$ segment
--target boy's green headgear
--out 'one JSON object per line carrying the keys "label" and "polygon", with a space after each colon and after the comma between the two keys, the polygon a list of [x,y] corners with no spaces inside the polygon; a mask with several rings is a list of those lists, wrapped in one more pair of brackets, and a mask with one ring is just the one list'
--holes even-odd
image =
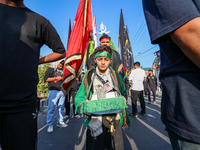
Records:
{"label": "boy's green headgear", "polygon": [[106,57],[110,59],[112,58],[112,55],[110,53],[106,52],[99,52],[95,54],[95,58],[100,57]]}

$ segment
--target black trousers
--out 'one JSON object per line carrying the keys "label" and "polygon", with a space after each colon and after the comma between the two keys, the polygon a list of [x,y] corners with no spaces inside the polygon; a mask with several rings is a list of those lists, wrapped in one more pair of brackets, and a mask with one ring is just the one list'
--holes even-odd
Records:
{"label": "black trousers", "polygon": [[37,149],[37,114],[35,110],[34,111],[30,111],[17,113],[7,114],[0,114],[0,142],[2,149],[3,150],[33,150]]}
{"label": "black trousers", "polygon": [[72,95],[73,106],[73,109],[74,115],[78,115],[76,114],[75,113],[75,106],[74,101],[77,91],[75,90],[70,90],[69,92],[65,97],[65,103],[66,115],[69,115],[70,113],[70,99]]}
{"label": "black trousers", "polygon": [[137,98],[139,98],[142,111],[140,112],[145,113],[146,113],[145,102],[144,103],[143,91],[137,91],[131,90],[131,94],[132,108],[132,112],[133,114],[137,114]]}
{"label": "black trousers", "polygon": [[123,138],[122,129],[119,125],[116,129],[114,133],[110,133],[109,130],[109,128],[107,128],[103,125],[102,124],[103,131],[104,132],[95,138],[97,139],[95,139],[91,136],[91,132],[90,129],[87,129],[86,138],[86,150],[124,150],[124,145]]}
{"label": "black trousers", "polygon": [[144,88],[144,93],[146,97],[148,94],[148,88]]}

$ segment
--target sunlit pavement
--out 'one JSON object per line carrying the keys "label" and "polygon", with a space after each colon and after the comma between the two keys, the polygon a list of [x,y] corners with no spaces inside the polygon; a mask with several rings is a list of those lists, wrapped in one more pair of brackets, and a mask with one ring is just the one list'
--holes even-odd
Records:
{"label": "sunlit pavement", "polygon": [[[145,100],[147,116],[145,117],[140,115],[136,118],[130,117],[131,123],[131,128],[123,131],[124,135],[124,144],[125,150],[172,150],[170,143],[166,130],[160,119],[161,115],[160,110],[161,98],[162,92],[157,92],[156,104],[148,104],[148,98],[144,96]],[[48,108],[42,108],[43,113],[39,112],[38,123],[38,150],[80,150],[85,149],[86,135],[84,124],[84,115],[83,118],[79,119],[74,118],[72,115],[70,117],[66,122],[69,126],[66,128],[56,128],[56,115],[54,122],[54,133],[47,133],[46,118]],[[128,104],[129,108],[127,110],[127,114],[131,113],[131,100],[129,96],[128,100]],[[138,99],[138,113],[141,109]],[[71,114],[73,114],[72,109]]]}

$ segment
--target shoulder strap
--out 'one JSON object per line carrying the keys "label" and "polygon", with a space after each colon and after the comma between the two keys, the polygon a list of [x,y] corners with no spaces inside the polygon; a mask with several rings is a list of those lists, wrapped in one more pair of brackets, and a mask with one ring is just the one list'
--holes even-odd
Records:
{"label": "shoulder strap", "polygon": [[111,74],[112,83],[113,81],[114,89],[119,93],[117,94],[121,95],[121,93],[118,86],[117,87],[117,82],[116,84],[115,79],[112,78],[114,78]]}
{"label": "shoulder strap", "polygon": [[97,73],[95,74],[102,83],[104,85],[106,83],[104,79],[102,79],[101,75],[100,77]]}
{"label": "shoulder strap", "polygon": [[87,100],[90,90],[93,84],[94,79],[96,74],[96,73],[95,71],[93,78],[92,77],[91,81],[89,85],[89,88],[86,95],[85,100]]}
{"label": "shoulder strap", "polygon": [[[96,72],[96,69],[93,68],[88,74],[87,80],[88,86],[91,84],[92,78],[92,74]],[[93,91],[93,85],[92,83],[91,88]]]}
{"label": "shoulder strap", "polygon": [[122,90],[122,86],[117,72],[115,72],[119,85],[120,91]]}

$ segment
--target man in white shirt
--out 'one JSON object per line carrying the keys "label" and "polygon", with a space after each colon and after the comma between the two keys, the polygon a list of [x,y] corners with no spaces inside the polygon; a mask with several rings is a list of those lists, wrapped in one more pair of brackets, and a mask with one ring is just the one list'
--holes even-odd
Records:
{"label": "man in white shirt", "polygon": [[139,62],[135,62],[134,64],[134,68],[136,69],[132,70],[131,74],[129,76],[129,83],[133,84],[132,85],[131,93],[132,109],[132,114],[131,112],[130,116],[134,116],[136,118],[138,117],[137,112],[137,98],[139,98],[142,111],[138,114],[144,115],[142,116],[146,116],[146,111],[144,99],[143,95],[144,85],[143,87],[143,82],[145,75],[145,71],[140,68],[140,64]]}

